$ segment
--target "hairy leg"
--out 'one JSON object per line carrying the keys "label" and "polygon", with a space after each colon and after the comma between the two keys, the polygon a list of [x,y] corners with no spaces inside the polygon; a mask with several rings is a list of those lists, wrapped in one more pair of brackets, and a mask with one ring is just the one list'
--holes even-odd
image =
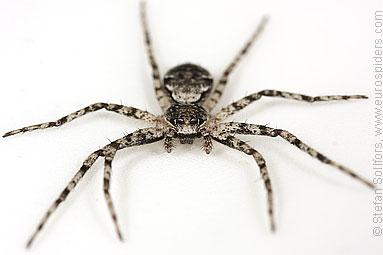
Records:
{"label": "hairy leg", "polygon": [[53,127],[57,127],[83,116],[89,113],[97,111],[103,109],[117,113],[125,116],[132,117],[152,123],[155,123],[156,119],[156,116],[146,111],[141,110],[136,108],[115,104],[99,103],[95,103],[70,114],[59,119],[55,121],[38,124],[29,126],[11,131],[2,136],[5,137],[38,129],[43,129]]}
{"label": "hairy leg", "polygon": [[43,218],[41,220],[38,226],[30,238],[27,244],[27,248],[29,248],[33,242],[38,233],[40,232],[45,225],[49,217],[66,198],[71,191],[75,188],[77,184],[82,178],[93,164],[96,160],[96,159],[104,154],[103,150],[99,150],[94,152],[90,155],[88,157],[84,162],[80,169],[75,175],[64,189],[59,196],[59,197],[51,206],[45,214]]}
{"label": "hairy leg", "polygon": [[118,236],[121,241],[123,240],[123,239],[118,223],[116,214],[111,197],[109,190],[110,188],[110,184],[112,165],[112,161],[117,151],[114,149],[105,155],[104,168],[104,179],[103,188],[104,194],[108,207],[111,216]]}
{"label": "hairy leg", "polygon": [[367,99],[367,96],[361,95],[341,95],[319,96],[314,97],[301,94],[292,93],[288,92],[273,90],[264,90],[257,93],[254,93],[239,100],[229,105],[221,110],[216,116],[217,121],[221,121],[241,110],[246,107],[253,102],[260,99],[262,96],[273,97],[279,97],[289,99],[293,99],[295,100],[308,102],[310,103],[320,101],[348,100],[349,99]]}
{"label": "hairy leg", "polygon": [[311,147],[304,143],[294,135],[286,130],[270,128],[262,125],[249,124],[245,123],[232,122],[230,123],[221,123],[218,132],[234,134],[257,135],[262,135],[274,137],[278,136],[282,138],[298,148],[303,151],[315,158],[324,163],[332,166],[338,169],[344,173],[361,182],[371,188],[376,187],[370,181],[365,178],[360,176],[351,170],[342,165],[337,163],[315,150]]}
{"label": "hairy leg", "polygon": [[261,175],[265,185],[267,191],[268,201],[268,210],[270,221],[271,230],[274,232],[275,230],[275,225],[273,209],[273,198],[272,187],[265,161],[262,155],[245,142],[230,135],[224,134],[214,135],[213,134],[212,138],[217,141],[229,147],[243,152],[248,155],[253,156],[258,166],[259,166]]}
{"label": "hairy leg", "polygon": [[152,143],[163,139],[163,133],[158,131],[154,128],[146,128],[144,129],[140,129],[134,132],[127,135],[122,138],[112,142],[101,149],[94,152],[86,159],[80,169],[71,180],[65,188],[61,193],[59,197],[51,206],[43,217],[34,233],[32,235],[27,244],[27,248],[29,248],[37,235],[42,229],[50,216],[57,208],[66,198],[69,194],[76,186],[96,160],[101,156],[105,156],[115,151],[129,147],[142,145]]}
{"label": "hairy leg", "polygon": [[140,7],[141,20],[144,32],[145,39],[145,43],[151,67],[152,67],[152,73],[154,85],[155,93],[158,101],[163,111],[164,110],[170,105],[170,103],[166,93],[165,89],[162,84],[159,72],[158,66],[156,62],[154,57],[153,50],[151,42],[150,34],[147,23],[146,10],[146,2],[142,1],[141,0]]}
{"label": "hairy leg", "polygon": [[213,109],[220,99],[227,83],[229,75],[230,75],[233,70],[240,61],[246,54],[248,50],[263,30],[268,20],[268,18],[267,17],[263,17],[260,23],[250,38],[235,58],[226,69],[220,78],[217,85],[212,93],[204,105],[208,110],[209,112],[213,110]]}

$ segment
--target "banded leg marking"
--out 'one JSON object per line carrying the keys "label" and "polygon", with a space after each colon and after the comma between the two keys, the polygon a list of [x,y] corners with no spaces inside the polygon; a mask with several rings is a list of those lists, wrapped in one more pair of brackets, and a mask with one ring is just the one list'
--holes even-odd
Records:
{"label": "banded leg marking", "polygon": [[374,184],[365,178],[360,176],[351,170],[345,167],[344,166],[333,161],[328,158],[301,141],[294,135],[289,132],[284,130],[278,129],[277,132],[280,137],[292,144],[313,157],[324,163],[332,166],[340,170],[344,173],[361,182],[368,186],[368,187],[373,189],[375,188]]}
{"label": "banded leg marking", "polygon": [[112,166],[112,161],[117,151],[118,150],[114,149],[105,155],[104,168],[104,177],[103,188],[104,194],[108,207],[111,216],[118,236],[121,241],[123,241],[123,237],[120,230],[117,219],[117,216],[113,204],[109,190],[110,190],[110,185]]}
{"label": "banded leg marking", "polygon": [[204,141],[203,148],[206,154],[210,154],[213,148],[213,142],[212,144],[211,136],[209,135],[204,135],[203,138]]}
{"label": "banded leg marking", "polygon": [[275,90],[264,90],[257,93],[254,93],[239,100],[229,105],[221,110],[216,116],[217,121],[221,121],[241,110],[246,107],[253,102],[259,99],[263,96],[272,97],[278,97],[300,101],[303,101],[311,103],[321,101],[347,100],[352,99],[367,99],[367,96],[361,95],[339,95],[317,96],[314,97],[301,94]]}
{"label": "banded leg marking", "polygon": [[249,49],[261,33],[263,30],[266,24],[267,24],[268,19],[265,15],[262,19],[255,31],[238,54],[226,69],[219,80],[217,85],[212,93],[206,102],[205,105],[209,112],[213,110],[213,109],[220,99],[227,83],[229,75],[230,75],[233,70],[244,56],[245,56]]}
{"label": "banded leg marking", "polygon": [[97,158],[103,155],[103,151],[102,149],[92,153],[84,162],[80,169],[74,176],[65,188],[61,193],[58,199],[53,203],[44,216],[40,222],[38,226],[32,235],[27,243],[26,247],[29,248],[35,239],[38,233],[42,230],[46,223],[48,219],[51,215],[57,208],[66,198],[69,194],[76,186],[77,184],[83,177],[92,165],[93,165]]}
{"label": "banded leg marking", "polygon": [[167,94],[164,87],[163,86],[161,80],[158,66],[155,60],[155,59],[151,42],[150,32],[149,31],[147,23],[146,6],[146,2],[142,1],[141,0],[140,7],[141,20],[145,39],[145,43],[147,52],[152,70],[152,74],[155,91],[156,96],[159,103],[163,111],[164,110],[170,105],[170,103]]}
{"label": "banded leg marking", "polygon": [[37,235],[42,229],[51,215],[66,198],[69,194],[76,186],[89,169],[100,156],[105,156],[108,154],[115,153],[115,151],[134,146],[138,146],[155,142],[163,139],[163,132],[156,130],[156,128],[145,128],[138,130],[110,143],[110,144],[105,146],[101,149],[94,152],[86,159],[80,169],[71,180],[66,187],[61,193],[59,197],[52,205],[48,210],[40,222],[37,228],[27,243],[27,248],[29,248],[35,239]]}
{"label": "banded leg marking", "polygon": [[229,147],[243,152],[248,155],[253,156],[258,166],[259,166],[261,175],[264,182],[265,187],[267,191],[268,205],[268,211],[270,222],[271,231],[274,232],[276,228],[274,219],[273,204],[273,196],[272,187],[267,168],[265,160],[261,154],[249,145],[243,141],[234,137],[229,135],[225,137],[216,136],[212,136],[213,139]]}
{"label": "banded leg marking", "polygon": [[97,111],[103,109],[117,113],[128,117],[132,117],[152,123],[155,123],[156,119],[155,115],[145,111],[132,107],[115,104],[99,103],[95,103],[70,114],[59,119],[55,121],[43,123],[29,126],[11,131],[2,136],[5,137],[38,129],[43,129],[53,127],[58,127],[73,120],[83,116],[89,113]]}
{"label": "banded leg marking", "polygon": [[270,128],[262,125],[259,125],[243,123],[232,122],[230,123],[221,123],[219,128],[220,132],[227,132],[231,134],[259,135],[263,135],[273,137],[279,136],[304,152],[324,163],[332,166],[338,169],[342,172],[348,175],[366,185],[370,188],[375,188],[374,184],[365,178],[360,176],[351,170],[344,166],[333,161],[321,153],[304,143],[294,135],[286,130]]}

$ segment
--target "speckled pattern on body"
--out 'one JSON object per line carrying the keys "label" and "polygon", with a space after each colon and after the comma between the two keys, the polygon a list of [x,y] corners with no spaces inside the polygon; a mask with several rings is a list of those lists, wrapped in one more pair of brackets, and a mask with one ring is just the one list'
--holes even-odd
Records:
{"label": "speckled pattern on body", "polygon": [[106,201],[119,239],[123,241],[123,236],[119,227],[116,214],[109,191],[111,179],[112,162],[118,150],[134,146],[139,146],[164,140],[164,149],[169,153],[173,150],[175,139],[185,144],[192,144],[195,139],[202,139],[204,151],[208,154],[212,151],[212,140],[216,141],[253,157],[258,165],[267,192],[268,202],[268,208],[271,230],[275,232],[276,226],[273,211],[273,195],[271,182],[264,157],[250,145],[235,136],[240,135],[258,135],[281,138],[313,157],[324,163],[332,166],[371,188],[375,188],[372,183],[349,169],[335,162],[304,143],[293,134],[285,130],[272,128],[261,125],[233,122],[220,122],[265,96],[297,100],[311,103],[321,101],[326,101],[356,99],[366,99],[366,96],[360,95],[311,96],[275,90],[263,90],[245,97],[225,107],[216,114],[211,113],[220,99],[231,73],[264,29],[268,19],[264,17],[248,41],[223,73],[215,87],[213,85],[213,78],[206,69],[194,64],[188,63],[176,66],[166,73],[162,82],[157,64],[155,60],[149,31],[147,23],[145,2],[142,2],[140,6],[141,19],[144,33],[146,48],[152,70],[155,94],[164,114],[158,116],[140,109],[116,104],[100,103],[93,104],[54,121],[33,125],[7,132],[3,137],[34,130],[60,126],[84,115],[102,109],[145,121],[153,127],[140,129],[114,141],[89,155],[80,168],[48,210],[27,243],[27,247],[31,246],[37,235],[42,229],[50,216],[66,198],[99,157],[104,157],[104,177],[103,188]]}

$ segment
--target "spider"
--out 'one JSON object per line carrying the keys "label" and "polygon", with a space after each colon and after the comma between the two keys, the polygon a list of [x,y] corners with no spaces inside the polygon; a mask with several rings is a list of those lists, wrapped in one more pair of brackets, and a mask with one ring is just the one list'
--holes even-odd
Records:
{"label": "spider", "polygon": [[250,145],[236,137],[236,135],[257,135],[282,138],[299,149],[324,163],[332,166],[371,188],[375,188],[372,183],[344,166],[337,163],[322,154],[303,142],[290,132],[282,129],[276,129],[261,125],[236,122],[222,122],[227,118],[263,97],[276,97],[301,101],[312,103],[322,101],[357,99],[367,99],[365,95],[349,95],[311,96],[275,90],[264,90],[249,95],[227,106],[214,115],[210,114],[220,99],[228,81],[229,76],[261,33],[269,19],[264,16],[256,29],[244,46],[224,71],[216,86],[213,89],[213,78],[207,70],[200,66],[189,63],[179,65],[169,70],[161,81],[159,69],[154,56],[147,22],[145,2],[140,2],[140,14],[144,35],[147,54],[151,65],[155,94],[164,114],[157,116],[149,112],[132,107],[116,104],[96,103],[74,112],[55,121],[29,126],[8,132],[3,137],[34,130],[60,126],[89,113],[103,109],[148,122],[152,127],[140,129],[112,142],[90,154],[85,160],[80,168],[48,210],[43,217],[27,243],[27,249],[31,246],[37,235],[43,228],[51,215],[67,197],[99,157],[104,157],[104,167],[103,188],[105,199],[119,239],[123,240],[114,207],[109,190],[110,186],[112,162],[118,150],[129,147],[145,145],[163,140],[165,149],[169,154],[174,147],[174,141],[178,139],[181,144],[192,144],[195,139],[203,139],[203,150],[208,154],[212,151],[212,140],[213,140],[253,157],[257,164],[267,192],[268,204],[268,209],[271,231],[274,232],[276,228],[274,218],[272,186],[264,157]]}

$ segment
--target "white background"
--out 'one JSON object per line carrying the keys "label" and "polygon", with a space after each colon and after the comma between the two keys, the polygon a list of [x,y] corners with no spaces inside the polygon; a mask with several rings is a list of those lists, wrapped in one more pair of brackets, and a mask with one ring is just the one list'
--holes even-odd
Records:
{"label": "white background", "polygon": [[[113,164],[112,194],[125,239],[123,243],[118,241],[102,193],[102,159],[97,161],[84,179],[51,218],[28,254],[281,254],[381,254],[381,239],[372,236],[373,191],[335,169],[319,162],[279,138],[244,137],[266,157],[274,188],[277,231],[274,235],[269,232],[265,190],[256,165],[251,157],[216,143],[211,155],[204,154],[198,141],[191,146],[181,144],[170,154],[164,152],[162,142],[119,152]],[[148,2],[149,23],[156,55],[162,74],[175,65],[190,62],[202,65],[218,77],[253,31],[263,14],[268,14],[271,19],[265,31],[231,77],[219,108],[250,93],[265,89],[277,89],[314,95],[339,94],[364,94],[372,96],[373,28],[374,11],[382,7],[377,1],[302,1],[236,1],[210,0],[178,1],[163,0]],[[108,1],[96,0],[41,1],[2,0],[0,4],[0,70],[1,134],[16,128],[56,119],[95,102],[121,103],[161,114],[153,92],[150,69],[144,47],[138,12],[138,1]],[[25,254],[25,243],[45,212],[90,153],[124,134],[146,125],[142,122],[105,112],[91,114],[62,127],[15,136],[0,140],[1,167],[0,254]],[[279,99],[264,98],[236,115],[234,119],[286,129],[334,160],[340,162],[366,177],[371,178],[372,138],[372,100],[310,104]]]}

